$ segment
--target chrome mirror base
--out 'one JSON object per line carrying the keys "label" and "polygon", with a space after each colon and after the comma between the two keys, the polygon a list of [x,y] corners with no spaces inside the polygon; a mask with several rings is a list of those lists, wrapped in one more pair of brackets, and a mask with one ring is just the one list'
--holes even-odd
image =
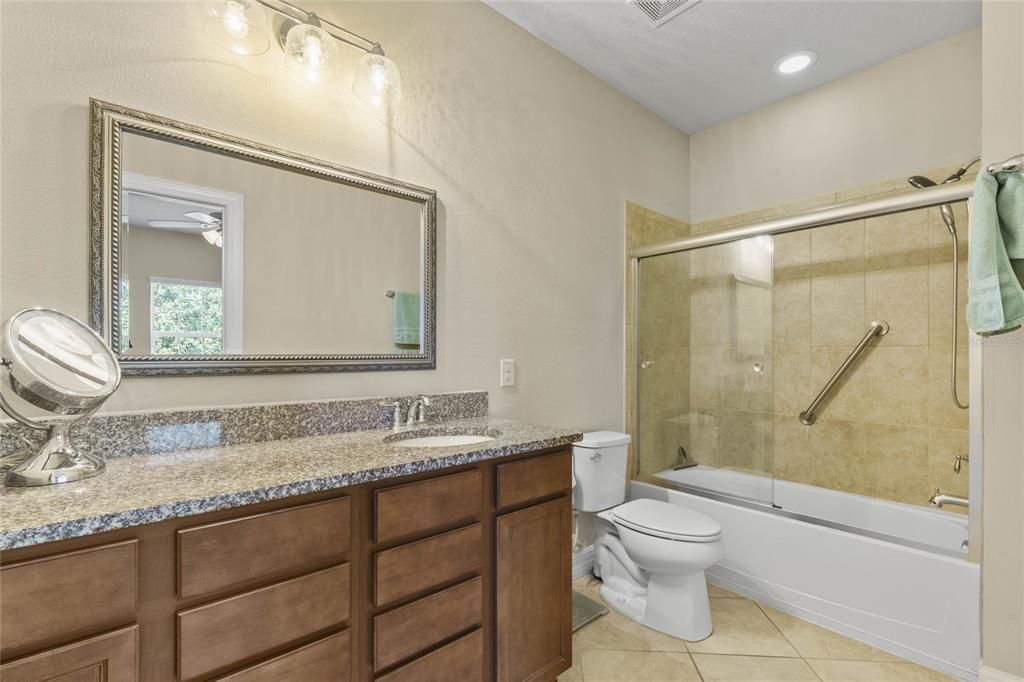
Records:
{"label": "chrome mirror base", "polygon": [[70,422],[51,425],[48,439],[36,453],[28,455],[22,453],[21,457],[22,461],[8,470],[4,478],[4,485],[11,487],[32,487],[57,484],[83,480],[100,474],[105,470],[106,464],[103,458],[78,451],[69,439]]}

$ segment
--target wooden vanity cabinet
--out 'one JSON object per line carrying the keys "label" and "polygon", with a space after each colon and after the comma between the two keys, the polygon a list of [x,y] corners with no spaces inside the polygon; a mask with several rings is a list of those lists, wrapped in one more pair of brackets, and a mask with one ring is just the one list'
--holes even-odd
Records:
{"label": "wooden vanity cabinet", "polygon": [[495,680],[513,682],[553,680],[571,665],[571,453],[560,448],[422,474],[13,550],[0,553],[0,680],[15,682],[191,682],[195,681],[408,682]]}

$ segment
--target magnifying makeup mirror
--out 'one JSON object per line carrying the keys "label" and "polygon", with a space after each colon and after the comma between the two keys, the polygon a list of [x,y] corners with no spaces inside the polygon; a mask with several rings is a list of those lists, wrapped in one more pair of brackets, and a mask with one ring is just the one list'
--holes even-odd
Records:
{"label": "magnifying makeup mirror", "polygon": [[[70,431],[75,424],[93,414],[119,386],[121,374],[116,357],[100,336],[87,326],[70,316],[55,310],[44,308],[31,308],[15,313],[3,326],[0,342],[0,358],[7,380],[0,383],[0,408],[15,420],[32,429],[49,432],[46,442],[36,451],[27,450],[6,458],[2,466],[7,469],[4,480],[5,485],[19,487],[48,485],[79,480],[101,474],[106,467],[103,456],[81,452],[71,442]],[[6,389],[28,404],[56,415],[68,418],[49,423],[28,416],[14,405]]]}

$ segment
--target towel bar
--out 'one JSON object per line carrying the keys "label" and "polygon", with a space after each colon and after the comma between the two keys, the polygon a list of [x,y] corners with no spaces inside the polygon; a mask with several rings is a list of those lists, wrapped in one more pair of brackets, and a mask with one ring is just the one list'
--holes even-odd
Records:
{"label": "towel bar", "polygon": [[1007,171],[1014,172],[1024,171],[1024,154],[1020,154],[1009,158],[1001,163],[995,164],[990,164],[986,169],[988,173],[994,173]]}

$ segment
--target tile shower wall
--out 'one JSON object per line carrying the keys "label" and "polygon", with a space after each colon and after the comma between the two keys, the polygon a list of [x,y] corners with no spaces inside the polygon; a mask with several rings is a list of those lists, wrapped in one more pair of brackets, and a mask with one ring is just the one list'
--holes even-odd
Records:
{"label": "tile shower wall", "polygon": [[[640,473],[652,473],[673,464],[678,441],[700,463],[772,474],[781,479],[923,505],[935,487],[956,495],[968,495],[967,466],[957,476],[952,469],[955,454],[967,451],[967,412],[952,405],[949,384],[952,258],[950,237],[936,208],[864,220],[775,237],[771,312],[759,304],[738,306],[734,293],[738,243],[670,257],[678,262],[643,270],[639,322],[642,359],[667,360],[669,371],[640,372]],[[874,185],[689,226],[690,233],[705,232],[845,201],[907,191],[905,180],[895,179]],[[805,428],[796,418],[876,318],[888,320],[891,329],[859,362],[820,411],[817,424]],[[960,203],[955,210],[961,237],[960,320],[966,298],[966,207]],[[967,392],[967,334],[963,323],[957,343],[960,395]],[[771,333],[765,352],[770,371],[755,379],[751,371],[760,334]],[[633,242],[657,241],[646,221],[633,218]],[[682,304],[686,298],[690,319],[669,331]],[[742,319],[747,336],[737,338],[731,319]],[[677,379],[682,364],[689,367],[688,382]],[[953,168],[931,171],[931,177],[945,177]],[[664,277],[649,270],[666,270]]]}

